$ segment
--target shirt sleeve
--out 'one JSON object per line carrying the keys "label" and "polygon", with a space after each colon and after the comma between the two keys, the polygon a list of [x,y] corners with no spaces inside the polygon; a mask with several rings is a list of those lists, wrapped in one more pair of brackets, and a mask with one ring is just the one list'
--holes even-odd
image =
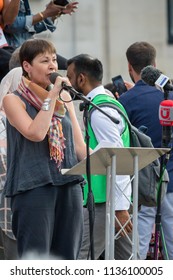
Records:
{"label": "shirt sleeve", "polygon": [[35,33],[35,30],[33,26],[32,27],[33,15],[28,15],[26,16],[17,16],[14,22],[10,25],[6,25],[4,30],[6,31],[4,32],[11,33],[15,33],[26,32],[26,30],[29,32]]}
{"label": "shirt sleeve", "polygon": [[107,141],[111,143],[115,143],[117,147],[123,147],[123,143],[121,137],[121,133],[123,132],[124,126],[121,117],[118,112],[114,109],[106,107],[102,108],[102,110],[103,110],[109,115],[115,118],[119,121],[119,124],[115,124],[110,118],[106,116],[101,112],[97,110],[94,110],[91,115],[91,126],[97,139],[98,143],[104,140],[105,141]]}
{"label": "shirt sleeve", "polygon": [[[111,143],[115,143],[116,147],[124,147],[123,142],[121,138],[121,135],[124,129],[124,124],[122,118],[118,112],[115,109],[107,107],[101,108],[109,115],[119,120],[119,124],[115,124],[110,118],[106,116],[101,112],[97,110],[94,110],[91,115],[91,126],[95,134],[96,138],[99,144],[102,141],[110,142]],[[115,197],[115,211],[118,210],[128,210],[130,206],[131,193],[131,189],[130,176],[126,175],[118,175],[116,176]]]}
{"label": "shirt sleeve", "polygon": [[26,18],[25,28],[29,31],[27,32],[35,32],[35,30],[33,24],[32,25],[33,19],[33,15],[27,15]]}

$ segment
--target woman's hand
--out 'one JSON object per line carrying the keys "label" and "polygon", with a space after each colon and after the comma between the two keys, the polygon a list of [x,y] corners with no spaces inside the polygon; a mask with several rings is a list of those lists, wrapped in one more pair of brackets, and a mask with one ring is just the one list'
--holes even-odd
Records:
{"label": "woman's hand", "polygon": [[53,89],[50,91],[53,91],[57,96],[57,93],[59,97],[59,94],[63,87],[63,83],[64,83],[68,86],[71,86],[71,84],[68,78],[67,77],[57,76],[56,80],[55,81]]}
{"label": "woman's hand", "polygon": [[78,4],[80,3],[77,2],[72,2],[67,5],[65,7],[62,11],[63,14],[70,14],[70,15],[75,12],[76,12],[77,8],[78,8]]}

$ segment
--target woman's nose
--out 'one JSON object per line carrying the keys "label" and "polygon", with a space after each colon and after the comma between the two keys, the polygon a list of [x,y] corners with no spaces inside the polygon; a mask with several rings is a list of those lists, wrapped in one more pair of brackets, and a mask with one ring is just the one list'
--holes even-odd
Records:
{"label": "woman's nose", "polygon": [[51,60],[49,66],[50,68],[57,69],[57,62],[53,60]]}

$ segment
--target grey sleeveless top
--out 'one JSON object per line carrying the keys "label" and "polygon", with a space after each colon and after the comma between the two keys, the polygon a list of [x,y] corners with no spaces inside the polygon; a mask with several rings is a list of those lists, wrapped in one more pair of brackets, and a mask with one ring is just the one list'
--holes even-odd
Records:
{"label": "grey sleeveless top", "polygon": [[[79,182],[83,182],[83,177],[79,175],[62,175],[57,168],[55,161],[50,159],[48,141],[47,135],[44,140],[40,142],[34,142],[27,139],[18,131],[12,126],[10,124],[7,119],[7,171],[6,182],[4,187],[4,191],[6,196],[12,196],[31,189],[38,187],[44,186],[48,184],[52,184],[52,186],[61,186],[74,181]],[[71,122],[68,111],[62,121],[63,131],[65,139],[65,143],[66,147],[64,150],[64,159],[62,163],[62,168],[70,168],[76,164],[77,160],[74,147],[72,128]],[[26,103],[26,110],[32,119],[34,119],[38,112],[38,111],[16,92],[15,93]]]}

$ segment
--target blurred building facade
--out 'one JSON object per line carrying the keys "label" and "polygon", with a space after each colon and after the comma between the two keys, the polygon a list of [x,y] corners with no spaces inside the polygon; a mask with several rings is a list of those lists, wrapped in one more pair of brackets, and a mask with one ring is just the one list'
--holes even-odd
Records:
{"label": "blurred building facade", "polygon": [[[47,32],[38,35],[51,40],[56,44],[57,52],[67,58],[69,58],[80,53],[87,53],[99,58],[102,62],[104,67],[104,83],[109,82],[114,75],[122,74],[123,78],[129,80],[125,52],[129,45],[137,41],[148,41],[156,47],[157,51],[157,68],[163,71],[168,77],[173,78],[173,45],[170,34],[173,29],[173,0],[93,0],[78,0],[79,4],[77,12],[71,16],[67,15],[61,17],[57,23],[57,30],[53,33]],[[50,0],[30,0],[32,11],[35,12],[40,11],[40,7],[43,7]],[[168,3],[172,5],[168,7]]]}

